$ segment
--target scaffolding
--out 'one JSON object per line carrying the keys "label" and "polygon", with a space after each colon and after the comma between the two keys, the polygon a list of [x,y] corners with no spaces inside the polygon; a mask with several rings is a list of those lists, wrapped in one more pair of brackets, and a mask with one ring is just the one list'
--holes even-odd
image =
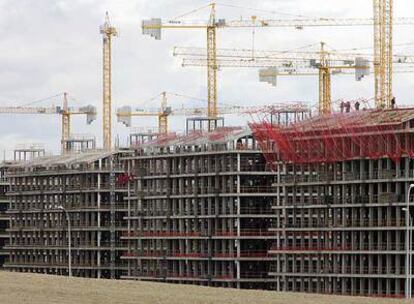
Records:
{"label": "scaffolding", "polygon": [[117,184],[120,176],[126,171],[121,166],[120,160],[127,152],[88,151],[83,153],[74,153],[55,156],[40,157],[30,161],[9,166],[7,176],[11,186],[7,193],[10,204],[7,214],[10,218],[10,227],[8,231],[11,242],[5,247],[9,252],[9,260],[4,266],[7,270],[17,271],[67,275],[69,259],[67,219],[60,206],[68,212],[71,227],[72,259],[72,271],[75,276],[95,278],[119,278],[123,269],[119,256],[127,249],[120,240],[120,236],[126,229],[124,218],[128,209],[124,202],[124,196],[127,192],[125,185]]}
{"label": "scaffolding", "polygon": [[7,249],[5,248],[8,244],[9,240],[9,236],[7,230],[10,225],[9,218],[6,213],[9,206],[9,203],[6,194],[9,188],[9,183],[6,177],[7,170],[10,163],[5,161],[0,164],[0,268],[7,262],[9,253]]}
{"label": "scaffolding", "polygon": [[408,188],[414,177],[414,162],[412,158],[414,150],[414,109],[409,109],[354,111],[321,116],[285,126],[272,124],[267,120],[251,125],[253,133],[270,160],[277,180],[274,185],[280,195],[272,207],[276,216],[269,230],[278,236],[268,253],[275,258],[270,274],[276,279],[276,290],[385,297],[404,297],[406,275],[406,236],[407,224],[404,210]]}
{"label": "scaffolding", "polygon": [[210,133],[199,129],[193,130],[185,135],[170,134],[148,143],[139,146],[133,156],[124,159],[127,164],[129,181],[127,225],[129,230],[120,238],[126,241],[128,249],[123,253],[122,259],[128,266],[122,278],[129,279],[239,288],[273,289],[276,280],[269,275],[271,262],[275,258],[267,254],[277,235],[269,231],[274,215],[271,208],[277,195],[272,185],[275,181],[274,173],[270,171],[249,129],[219,127]]}
{"label": "scaffolding", "polygon": [[281,161],[296,163],[330,163],[357,158],[377,159],[382,158],[389,158],[398,163],[403,155],[408,156],[414,155],[414,149],[412,139],[404,129],[410,128],[410,119],[414,114],[414,109],[395,109],[393,110],[372,110],[356,111],[319,116],[297,123],[286,125],[275,125],[268,121],[257,124],[251,124],[253,131],[264,144],[271,143]]}

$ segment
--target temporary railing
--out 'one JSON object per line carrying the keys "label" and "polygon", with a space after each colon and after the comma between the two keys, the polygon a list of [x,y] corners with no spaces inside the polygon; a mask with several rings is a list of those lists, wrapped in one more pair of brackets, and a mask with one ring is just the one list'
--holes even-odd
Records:
{"label": "temporary railing", "polygon": [[[240,165],[238,169],[236,162],[232,165],[228,164],[227,166],[220,166],[219,171],[220,173],[243,172],[272,172],[266,164]],[[211,167],[215,170],[209,170],[201,165],[197,169],[189,168],[176,170],[172,170],[169,174],[178,176],[181,175],[192,175],[196,174],[199,175],[212,173],[216,173],[215,166]],[[138,172],[141,174],[138,176],[162,176],[167,174],[167,169],[159,169],[155,168],[152,170],[146,168],[139,167],[131,171],[134,172]]]}
{"label": "temporary railing", "polygon": [[201,236],[201,232],[189,232],[169,231],[124,231],[123,234],[124,237],[196,237]]}
{"label": "temporary railing", "polygon": [[369,228],[382,227],[405,227],[405,218],[395,219],[366,219],[344,220],[329,218],[325,219],[321,218],[310,220],[312,219],[304,218],[300,219],[297,218],[295,221],[289,220],[285,225],[281,224],[274,223],[272,228],[277,229],[277,228],[284,229],[296,229],[325,228],[329,229],[334,228],[358,228],[365,227]]}
{"label": "temporary railing", "polygon": [[[254,237],[271,236],[276,236],[276,233],[272,231],[269,231],[267,227],[263,229],[241,229],[240,232],[240,236],[244,236],[246,237],[250,236]],[[218,231],[213,232],[214,237],[215,236],[224,236],[222,237],[229,236],[238,236],[238,235],[237,231],[230,231],[226,230]]]}
{"label": "temporary railing", "polygon": [[[251,215],[257,216],[262,215],[266,216],[275,214],[273,210],[269,206],[265,206],[260,202],[263,205],[259,205],[256,207],[240,207],[240,213],[237,213],[237,207],[235,206],[231,208],[227,206],[226,209],[221,208],[217,209],[213,206],[210,208],[195,208],[194,205],[190,205],[191,209],[184,206],[180,209],[173,208],[168,210],[168,208],[163,209],[161,208],[156,209],[152,206],[139,209],[139,210],[131,208],[131,216],[156,217],[181,217],[196,216],[200,217],[217,216],[232,216],[236,217],[240,215]],[[123,208],[119,207],[121,209]]]}
{"label": "temporary railing", "polygon": [[[19,230],[35,231],[41,229],[45,230],[58,231],[66,231],[67,227],[65,222],[60,223],[56,222],[52,222],[48,224],[40,221],[36,223],[24,223],[24,222],[12,224],[9,230],[12,231],[21,231]],[[83,230],[91,230],[89,231],[108,229],[109,225],[107,220],[101,222],[99,226],[96,222],[92,223],[88,223],[84,222],[80,223],[76,221],[71,221],[71,229],[74,230],[82,229]],[[121,229],[118,230],[124,230],[120,228],[127,229],[125,221],[116,221],[114,226]]]}
{"label": "temporary railing", "polygon": [[301,251],[305,252],[320,251],[401,251],[406,249],[403,243],[391,243],[387,244],[371,243],[372,244],[355,242],[354,243],[336,244],[325,244],[317,245],[311,243],[307,245],[283,245],[275,246],[271,247],[270,252],[287,251]]}
{"label": "temporary railing", "polygon": [[[52,247],[66,249],[68,248],[68,241],[58,242],[60,243],[53,242],[49,242],[43,241],[45,242],[35,241],[21,241],[20,239],[16,240],[13,239],[11,243],[6,246],[9,249],[13,249],[18,248],[22,249],[27,248],[48,247]],[[95,241],[79,241],[76,239],[72,239],[71,245],[73,249],[80,248],[91,248],[110,247],[110,241],[99,241],[101,242]],[[128,245],[125,243],[119,242],[115,244],[115,247],[125,247]]]}
{"label": "temporary railing", "polygon": [[[95,183],[87,184],[77,183],[79,184],[59,185],[14,185],[10,187],[10,192],[18,192],[18,193],[39,191],[44,192],[56,192],[77,191],[99,191],[97,190],[104,191],[109,191],[110,187],[110,183],[99,183],[101,184]],[[127,189],[127,185],[117,185],[116,190]]]}
{"label": "temporary railing", "polygon": [[[99,206],[97,202],[91,203],[73,203],[67,202],[64,208],[68,211],[73,211],[91,209],[110,209],[110,203],[100,203]],[[8,212],[20,212],[27,213],[40,212],[44,213],[51,212],[62,212],[54,206],[47,206],[47,208],[36,208],[34,207],[26,206],[22,203],[19,203],[18,206],[20,208],[16,209],[16,204],[12,204],[12,207],[8,209]],[[128,203],[120,202],[115,202],[115,209],[117,210],[128,209]],[[31,205],[38,205],[41,207],[45,206],[37,203],[31,203]]]}
{"label": "temporary railing", "polygon": [[[284,207],[303,206],[322,205],[326,206],[326,205],[361,204],[387,204],[392,203],[405,202],[404,195],[400,194],[388,193],[383,193],[379,195],[366,195],[344,196],[304,196],[302,199],[299,195],[295,200],[292,196],[281,197],[281,203],[277,205],[274,205],[274,207],[282,206]],[[414,195],[410,197],[414,200]]]}
{"label": "temporary railing", "polygon": [[123,167],[117,166],[112,167],[108,165],[109,166],[103,166],[99,168],[93,167],[87,168],[89,167],[79,167],[75,169],[58,169],[50,168],[47,170],[39,170],[41,171],[29,170],[25,171],[22,167],[8,172],[8,177],[19,176],[26,176],[24,175],[33,176],[45,176],[63,174],[69,174],[76,173],[80,174],[87,173],[107,173],[111,171],[115,171],[118,173],[122,173],[126,170]]}
{"label": "temporary railing", "polygon": [[301,266],[295,267],[290,267],[281,271],[271,270],[270,273],[296,274],[301,274],[305,273],[310,275],[333,274],[337,275],[346,274],[359,275],[357,274],[366,275],[401,275],[405,273],[405,267],[376,267],[358,266],[352,267],[348,266],[344,267],[339,265],[335,266],[308,267]]}
{"label": "temporary railing", "polygon": [[268,227],[263,229],[242,229],[238,235],[237,231],[226,230],[204,231],[203,232],[197,231],[142,231],[124,231],[123,234],[124,237],[205,237],[209,236],[216,237],[239,237],[237,236],[246,237],[276,237],[277,233],[268,230]]}
{"label": "temporary railing", "polygon": [[[153,279],[176,280],[229,280],[234,279],[234,275],[230,274],[216,274],[210,275],[201,273],[187,272],[183,273],[170,271],[156,270],[158,271],[131,271],[131,276],[136,277],[148,279]],[[130,277],[127,271],[124,271],[122,275]]]}
{"label": "temporary railing", "polygon": [[[49,262],[37,262],[13,260],[5,263],[4,266],[15,267],[20,265],[28,268],[32,267],[53,268],[59,267],[60,268],[68,268],[68,261],[58,262],[51,261]],[[82,268],[97,269],[102,268],[109,269],[110,265],[107,263],[102,263],[98,264],[98,261],[86,261],[81,263],[77,262],[72,262],[72,268]],[[124,264],[117,264],[115,268],[124,268],[124,269],[128,266]]]}
{"label": "temporary railing", "polygon": [[185,252],[163,251],[140,251],[124,252],[123,255],[125,257],[139,257],[146,258],[150,257],[151,258],[157,257],[186,258],[270,258],[274,255],[269,254],[267,250],[265,251],[241,251],[239,256],[236,252],[214,252],[210,254],[203,252],[190,252],[192,253]]}
{"label": "temporary railing", "polygon": [[[238,194],[238,189],[234,186],[233,188],[229,187],[216,188],[210,187],[196,187],[174,188],[164,188],[157,186],[149,187],[143,190],[143,195],[146,197],[161,196],[172,195],[170,196],[179,195],[190,195],[194,196],[195,194],[204,195],[233,194]],[[240,186],[240,193],[246,194],[251,193],[253,194],[258,193],[275,193],[275,187],[269,186]]]}
{"label": "temporary railing", "polygon": [[381,171],[372,171],[371,174],[368,172],[337,172],[335,176],[333,172],[323,173],[315,173],[317,172],[307,173],[308,172],[303,173],[299,172],[283,174],[280,175],[280,179],[281,183],[309,183],[333,181],[341,182],[345,181],[360,180],[374,180],[385,179],[406,178],[410,178],[414,177],[414,170],[403,171],[405,170],[383,170]]}

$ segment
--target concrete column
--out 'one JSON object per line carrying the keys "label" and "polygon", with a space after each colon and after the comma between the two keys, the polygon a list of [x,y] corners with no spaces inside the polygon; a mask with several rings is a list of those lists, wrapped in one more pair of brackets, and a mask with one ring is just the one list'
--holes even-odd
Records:
{"label": "concrete column", "polygon": [[[100,210],[101,206],[101,192],[99,191],[101,188],[102,178],[101,173],[98,173],[97,178],[97,187],[98,191],[97,194],[97,200],[96,205],[97,203],[98,210]],[[97,246],[99,247],[101,246],[102,232],[98,230],[96,233],[97,233]],[[99,249],[97,252],[97,266],[100,267],[101,265],[101,252]],[[101,228],[101,211],[98,211],[97,214],[97,226]],[[101,271],[102,270],[98,269],[97,274],[97,278],[101,278]],[[98,165],[100,170],[102,168],[103,164],[102,165],[102,160],[99,160],[99,164]]]}

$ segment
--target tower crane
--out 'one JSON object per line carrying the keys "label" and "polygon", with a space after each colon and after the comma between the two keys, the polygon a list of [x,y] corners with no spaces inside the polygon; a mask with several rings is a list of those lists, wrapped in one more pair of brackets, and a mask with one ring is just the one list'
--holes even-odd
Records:
{"label": "tower crane", "polygon": [[[167,105],[167,92],[161,92],[161,108],[157,110],[146,110],[142,109],[132,110],[132,106],[123,106],[118,109],[116,114],[119,122],[123,123],[126,127],[131,127],[131,117],[158,117],[158,126],[159,134],[166,134],[169,132],[168,127],[168,116],[203,116],[207,115],[207,111],[205,107],[197,107],[185,108],[185,107],[173,109]],[[218,114],[238,114],[247,113],[265,108],[262,106],[222,106],[217,108],[218,110]],[[294,106],[300,106],[305,109],[306,105],[296,105]],[[272,106],[268,106],[269,110]],[[173,94],[179,96],[178,94]]]}
{"label": "tower crane", "polygon": [[[310,60],[320,55],[320,48],[316,50],[311,50],[312,45],[308,45],[300,48],[301,49],[306,48],[306,51],[282,50],[239,49],[237,48],[221,48],[217,49],[217,59],[229,59],[258,60],[274,59],[287,60],[296,59]],[[206,49],[201,47],[174,47],[173,54],[175,56],[186,57],[182,62],[190,62],[193,58],[206,60]],[[367,53],[359,53],[355,51],[347,52],[333,50],[329,50],[329,56],[331,61],[355,60],[356,57],[368,58],[371,63],[374,63],[374,55]],[[414,64],[414,55],[395,54],[392,58],[393,64]],[[316,45],[320,47],[320,43]]]}
{"label": "tower crane", "polygon": [[[259,57],[250,50],[242,50],[230,49],[218,50],[217,62],[216,63],[218,67],[249,67],[254,68],[265,67],[269,69],[259,71],[259,75],[261,80],[268,82],[276,86],[276,76],[294,76],[319,75],[319,113],[323,115],[331,112],[331,74],[345,73],[346,70],[355,70],[356,81],[360,81],[365,76],[370,73],[369,60],[362,57],[342,56],[338,54],[332,54],[326,50],[324,42],[321,42],[319,52],[272,52],[258,51]],[[192,50],[176,48],[174,52],[175,55],[189,55],[193,57],[183,58],[183,66],[207,66],[208,62],[201,49]]]}
{"label": "tower crane", "polygon": [[[346,53],[334,51],[329,51],[325,49],[325,44],[321,42],[321,47],[319,51],[287,51],[238,49],[217,49],[217,65],[220,67],[250,67],[254,68],[265,67],[269,69],[260,71],[260,76],[266,81],[276,85],[276,76],[295,75],[301,76],[306,75],[315,75],[314,71],[309,71],[309,67],[319,68],[320,83],[319,104],[321,113],[329,113],[331,105],[330,88],[331,75],[339,73],[343,74],[347,74],[347,69],[355,69],[356,79],[358,81],[370,73],[370,68],[375,66],[375,60],[373,55],[354,53]],[[184,47],[175,47],[173,52],[174,56],[184,57],[182,63],[183,67],[192,66],[201,66],[203,67],[207,65],[206,52],[206,48]],[[410,73],[414,72],[414,56],[398,55],[394,55],[391,59],[392,63],[396,65],[397,69],[393,70],[396,73]]]}
{"label": "tower crane", "polygon": [[112,95],[111,90],[112,84],[111,79],[112,73],[111,64],[111,60],[112,37],[116,37],[118,34],[116,28],[111,25],[108,12],[106,12],[105,20],[104,24],[100,28],[100,32],[103,36],[103,148],[109,151],[112,147]]}
{"label": "tower crane", "polygon": [[[302,29],[306,27],[347,26],[369,26],[374,25],[374,29],[380,33],[384,32],[383,35],[376,34],[376,42],[374,46],[377,49],[380,42],[382,46],[387,45],[384,41],[388,39],[388,44],[392,51],[392,24],[405,25],[414,24],[414,18],[397,18],[392,21],[392,0],[374,0],[374,18],[336,18],[286,19],[261,19],[254,16],[250,19],[229,20],[221,19],[216,20],[216,3],[211,3],[207,7],[210,7],[210,18],[206,21],[195,21],[177,20],[163,21],[159,18],[153,18],[142,22],[143,35],[149,35],[158,40],[161,39],[161,29],[203,29],[207,31],[207,77],[208,99],[208,116],[213,118],[217,116],[217,71],[218,67],[217,62],[217,50],[216,35],[217,29],[230,28],[263,28],[276,27]],[[378,60],[375,72],[377,78],[385,77],[381,71],[385,71],[386,60]],[[392,68],[388,70],[388,83],[392,83]],[[384,23],[384,19],[388,15],[388,22]],[[377,53],[385,55],[385,50]],[[207,8],[203,7],[192,12]],[[378,83],[386,83],[385,80]],[[376,85],[376,91],[380,87]],[[378,96],[382,94],[380,89]]]}
{"label": "tower crane", "polygon": [[218,114],[217,109],[217,67],[215,63],[216,59],[216,32],[217,26],[215,12],[216,3],[212,3],[207,6],[210,7],[210,12],[209,21],[200,23],[196,22],[187,23],[184,21],[179,21],[175,20],[164,23],[159,18],[155,18],[148,20],[144,20],[142,23],[142,27],[143,33],[151,36],[158,40],[161,40],[161,29],[204,29],[207,33],[207,55],[209,64],[207,68],[208,96],[208,100],[207,113],[209,118],[216,118]]}
{"label": "tower crane", "polygon": [[66,148],[65,143],[69,138],[71,131],[71,121],[70,117],[73,115],[86,115],[86,120],[87,124],[91,124],[96,118],[97,113],[95,107],[91,105],[86,106],[82,107],[68,107],[68,94],[63,92],[63,106],[38,107],[22,106],[6,106],[0,107],[0,114],[31,114],[62,115],[62,120],[61,141],[62,153],[66,153],[68,152]]}
{"label": "tower crane", "polygon": [[136,116],[146,117],[150,116],[154,116],[158,117],[158,133],[163,134],[168,133],[168,117],[171,113],[171,107],[167,107],[167,93],[162,91],[161,96],[161,107],[159,110],[151,111],[146,111],[142,110],[136,111],[132,111],[131,106],[123,106],[117,109],[117,115],[118,121],[129,127],[131,126],[131,117]]}

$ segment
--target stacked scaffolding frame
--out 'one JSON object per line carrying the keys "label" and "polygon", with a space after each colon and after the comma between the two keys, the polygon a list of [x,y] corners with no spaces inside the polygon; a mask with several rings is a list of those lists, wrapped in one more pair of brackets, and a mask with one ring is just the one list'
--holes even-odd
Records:
{"label": "stacked scaffolding frame", "polygon": [[9,164],[5,162],[0,163],[0,268],[3,267],[4,263],[7,262],[9,253],[6,247],[9,241],[9,235],[7,231],[10,225],[9,217],[6,213],[9,207],[9,203],[6,194],[9,188],[9,183],[6,177],[7,167],[8,169]]}
{"label": "stacked scaffolding frame", "polygon": [[269,276],[270,262],[276,258],[267,254],[277,235],[269,230],[275,215],[271,208],[278,194],[273,187],[275,174],[268,169],[265,160],[249,130],[240,128],[219,128],[212,132],[205,133],[200,130],[191,132],[184,136],[170,135],[140,146],[132,157],[125,158],[131,179],[129,184],[127,224],[129,228],[122,239],[128,241],[128,248],[121,258],[127,262],[128,268],[121,278],[164,282],[242,288],[273,289],[276,278]]}
{"label": "stacked scaffolding frame", "polygon": [[404,297],[406,275],[406,238],[407,224],[405,211],[407,190],[414,178],[414,162],[412,158],[414,150],[414,109],[395,109],[391,110],[371,110],[322,116],[284,127],[271,125],[268,121],[251,125],[256,138],[260,139],[262,147],[266,147],[264,153],[273,155],[270,159],[277,175],[276,191],[281,194],[273,207],[276,217],[271,230],[279,235],[269,252],[276,260],[270,273],[276,280],[276,291],[312,292],[349,295],[363,295],[383,297]]}
{"label": "stacked scaffolding frame", "polygon": [[112,152],[90,151],[90,152],[38,158],[32,161],[12,166],[8,169],[7,177],[10,182],[10,188],[7,194],[10,202],[8,213],[10,217],[10,242],[7,247],[11,259],[4,265],[8,270],[17,271],[67,275],[69,267],[68,224],[66,217],[60,206],[68,212],[71,229],[71,241],[72,273],[76,276],[95,278],[119,278],[123,266],[120,262],[120,254],[126,249],[120,241],[120,235],[127,228],[123,219],[127,212],[127,207],[124,203],[124,196],[127,192],[123,177],[124,171],[119,162],[121,152]]}

